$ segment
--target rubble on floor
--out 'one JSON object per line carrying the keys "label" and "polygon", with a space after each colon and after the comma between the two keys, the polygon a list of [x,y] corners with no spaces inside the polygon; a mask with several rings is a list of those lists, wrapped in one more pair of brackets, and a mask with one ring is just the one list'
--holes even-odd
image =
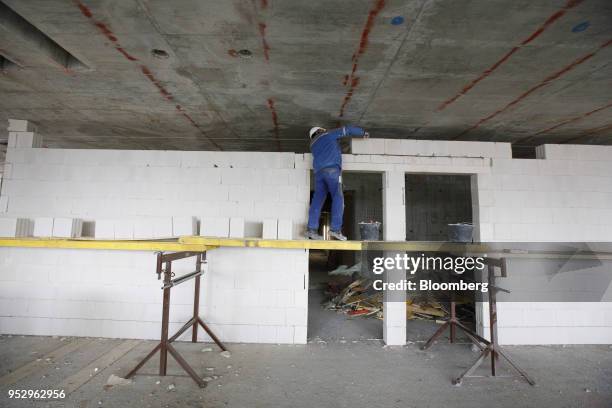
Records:
{"label": "rubble on floor", "polygon": [[[372,280],[360,275],[361,263],[350,267],[342,265],[329,273],[331,279],[328,283],[326,294],[331,298],[323,304],[323,307],[330,310],[336,310],[353,317],[365,317],[383,319],[383,293],[374,289],[372,285]],[[433,294],[420,292],[416,293],[409,293],[406,302],[407,320],[432,320],[442,324],[450,314],[447,303],[437,301]],[[456,300],[457,314],[465,320],[473,320],[474,315],[473,306],[473,300],[467,295],[463,295]]]}
{"label": "rubble on floor", "polygon": [[106,385],[107,387],[118,386],[130,385],[134,382],[130,379],[128,379],[117,376],[115,374],[111,374],[107,381]]}
{"label": "rubble on floor", "polygon": [[334,296],[324,305],[327,309],[336,310],[340,310],[349,315],[354,316],[371,316],[382,319],[383,315],[382,302],[382,292],[376,291],[372,288],[371,281],[365,278],[361,278],[348,283],[342,288],[344,279],[330,282],[328,294]]}

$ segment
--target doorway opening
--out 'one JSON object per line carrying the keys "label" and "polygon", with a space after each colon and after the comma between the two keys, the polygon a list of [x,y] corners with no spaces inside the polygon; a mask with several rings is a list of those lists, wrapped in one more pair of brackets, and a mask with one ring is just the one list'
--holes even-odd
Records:
{"label": "doorway opening", "polygon": [[[473,217],[471,175],[415,174],[406,174],[405,181],[406,241],[449,241],[448,224],[472,223]],[[407,296],[407,339],[412,341],[427,340],[444,320],[448,318],[450,311],[450,302],[435,292],[409,292]],[[469,328],[475,329],[475,301],[473,291],[458,294],[456,301],[457,317]],[[446,256],[446,254],[437,253],[424,255],[439,256]],[[440,279],[448,279],[448,274],[440,274]],[[429,277],[437,278],[435,270]]]}
{"label": "doorway opening", "polygon": [[[361,307],[359,301],[362,289],[367,289],[367,264],[362,262],[362,254],[354,251],[341,251],[309,250],[309,292],[308,337],[309,341],[329,341],[334,342],[376,340],[382,339],[382,301],[380,305],[381,314],[376,312],[376,305],[366,311],[365,306]],[[359,223],[363,221],[374,221],[383,222],[382,194],[383,180],[381,173],[343,172],[344,209],[342,233],[350,240],[360,240]],[[323,235],[331,222],[331,198],[329,194],[322,210],[319,233]],[[314,187],[311,180],[311,198]]]}

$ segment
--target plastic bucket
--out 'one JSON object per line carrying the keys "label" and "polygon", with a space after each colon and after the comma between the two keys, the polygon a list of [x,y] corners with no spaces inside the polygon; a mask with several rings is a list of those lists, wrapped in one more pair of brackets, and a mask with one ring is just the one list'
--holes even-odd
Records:
{"label": "plastic bucket", "polygon": [[473,225],[470,223],[457,223],[455,224],[448,224],[448,237],[449,241],[454,242],[472,243],[473,228]]}
{"label": "plastic bucket", "polygon": [[360,239],[366,241],[376,241],[380,240],[380,230],[381,222],[360,222],[359,225]]}

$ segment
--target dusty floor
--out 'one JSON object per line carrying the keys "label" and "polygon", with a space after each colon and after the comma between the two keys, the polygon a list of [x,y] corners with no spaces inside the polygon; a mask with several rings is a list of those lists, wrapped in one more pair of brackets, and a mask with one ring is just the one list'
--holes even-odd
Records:
{"label": "dusty floor", "polygon": [[[308,327],[308,337],[311,342],[322,340],[330,342],[340,342],[356,340],[361,341],[383,340],[383,321],[372,317],[351,317],[339,311],[325,309],[321,304],[329,298],[322,289],[310,289],[309,294]],[[438,327],[430,321],[414,320],[407,320],[407,339],[411,341],[426,341]],[[468,340],[458,329],[457,337],[466,341]]]}
{"label": "dusty floor", "polygon": [[[316,340],[304,346],[230,344],[231,358],[220,356],[216,347],[208,344],[178,343],[177,347],[201,376],[211,378],[207,388],[201,389],[181,372],[174,360],[169,363],[171,377],[155,377],[157,358],[147,364],[132,385],[103,387],[111,374],[123,375],[153,346],[154,342],[140,342],[110,365],[101,361],[126,344],[123,340],[9,336],[3,335],[0,339],[0,406],[7,407],[220,407],[437,407],[445,406],[462,407],[545,407],[612,407],[612,346],[530,347],[507,347],[507,351],[538,381],[534,388],[505,370],[499,378],[479,377],[467,379],[461,387],[453,386],[449,380],[468,366],[477,356],[466,344],[438,343],[427,352],[419,351],[418,342],[399,348],[384,348],[379,341],[327,342]],[[75,387],[74,383],[66,384],[66,378],[83,384],[62,401],[10,400],[7,394],[9,389],[57,389],[61,386]],[[47,353],[74,342],[83,342],[79,347],[59,358],[46,359]],[[24,377],[12,384],[5,383],[16,373]],[[483,369],[476,374],[487,375],[487,370]]]}
{"label": "dusty floor", "polygon": [[309,340],[341,341],[360,340],[383,340],[383,330],[382,321],[374,318],[367,318],[359,317],[351,318],[341,312],[325,309],[321,304],[329,300],[329,296],[325,294],[330,278],[327,271],[336,267],[327,265],[327,255],[321,251],[311,251],[310,256],[309,275],[308,332]]}
{"label": "dusty floor", "polygon": [[383,337],[383,329],[382,320],[371,318],[358,317],[352,318],[340,312],[323,308],[320,304],[325,300],[329,300],[322,289],[309,289],[309,296],[308,325],[308,335],[311,340],[339,341],[346,340],[381,340]]}

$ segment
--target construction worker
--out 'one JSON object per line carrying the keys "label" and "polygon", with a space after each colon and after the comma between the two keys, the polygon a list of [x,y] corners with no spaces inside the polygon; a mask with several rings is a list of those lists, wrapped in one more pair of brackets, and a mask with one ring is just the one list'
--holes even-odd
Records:
{"label": "construction worker", "polygon": [[342,159],[339,139],[345,137],[361,137],[366,138],[370,135],[358,126],[345,126],[329,131],[321,127],[312,127],[309,132],[310,141],[310,148],[313,156],[314,182],[315,189],[310,208],[308,226],[306,233],[306,239],[323,239],[318,233],[320,214],[328,192],[332,197],[331,237],[338,240],[347,240],[341,231],[343,219],[344,203],[342,184]]}

